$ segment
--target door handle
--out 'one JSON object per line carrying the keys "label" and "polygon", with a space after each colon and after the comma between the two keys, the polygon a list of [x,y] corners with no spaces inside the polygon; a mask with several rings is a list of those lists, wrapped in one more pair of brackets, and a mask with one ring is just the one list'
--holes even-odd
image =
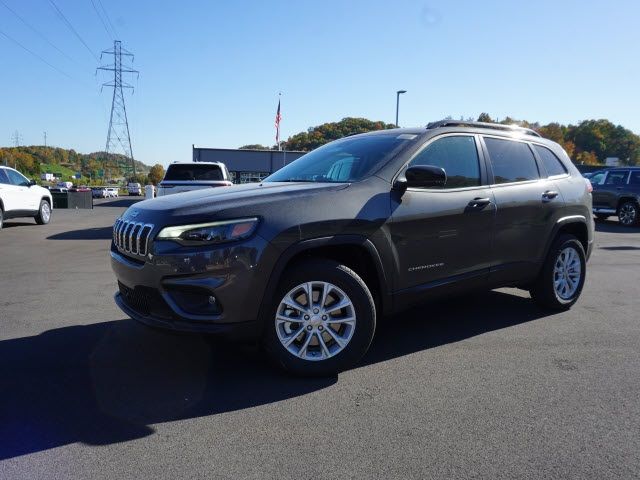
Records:
{"label": "door handle", "polygon": [[467,206],[468,209],[474,209],[479,210],[483,208],[491,203],[491,199],[487,198],[477,197],[470,201]]}
{"label": "door handle", "polygon": [[549,191],[545,191],[542,195],[542,199],[544,203],[545,202],[550,201],[554,199],[558,196],[558,192],[557,191],[547,190]]}

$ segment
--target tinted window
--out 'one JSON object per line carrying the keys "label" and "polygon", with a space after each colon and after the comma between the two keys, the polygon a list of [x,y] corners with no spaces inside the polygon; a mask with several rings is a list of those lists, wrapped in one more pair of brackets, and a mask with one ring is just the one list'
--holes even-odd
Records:
{"label": "tinted window", "polygon": [[536,162],[532,152],[526,143],[515,141],[490,138],[484,138],[488,150],[493,170],[495,183],[498,184],[531,180],[539,179],[539,175]]}
{"label": "tinted window", "polygon": [[629,183],[632,185],[640,185],[640,171],[632,171],[631,173],[631,177]]}
{"label": "tinted window", "polygon": [[561,162],[555,155],[552,151],[547,148],[538,145],[534,145],[534,148],[540,157],[549,177],[550,176],[559,175],[567,173],[567,170]]}
{"label": "tinted window", "polygon": [[164,178],[164,180],[173,181],[211,181],[224,180],[222,171],[219,166],[215,165],[199,164],[196,163],[192,164],[171,164],[168,168]]}
{"label": "tinted window", "polygon": [[11,183],[6,173],[5,174],[5,169],[1,169],[0,167],[0,184],[9,184]]}
{"label": "tinted window", "polygon": [[270,182],[303,181],[308,182],[351,182],[361,180],[379,169],[408,144],[418,136],[413,134],[395,134],[377,134],[364,136],[350,137],[335,141],[320,147],[289,164],[268,177],[265,181]]}
{"label": "tinted window", "polygon": [[605,185],[622,185],[626,183],[626,178],[629,171],[609,171],[607,177],[605,181]]}
{"label": "tinted window", "polygon": [[6,170],[6,172],[8,176],[11,183],[15,185],[22,186],[28,186],[31,182],[25,177],[18,172],[13,170]]}
{"label": "tinted window", "polygon": [[474,186],[480,185],[480,178],[479,161],[474,137],[468,136],[450,136],[435,141],[422,150],[410,163],[411,166],[416,165],[431,165],[440,167],[444,169],[447,175],[447,180],[444,188],[456,188]]}

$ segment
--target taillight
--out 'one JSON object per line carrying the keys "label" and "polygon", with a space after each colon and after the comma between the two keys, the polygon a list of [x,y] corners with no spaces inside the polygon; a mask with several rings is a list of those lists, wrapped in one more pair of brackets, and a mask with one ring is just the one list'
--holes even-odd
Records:
{"label": "taillight", "polygon": [[593,188],[592,184],[589,179],[584,178],[585,181],[587,186],[587,192],[592,194]]}

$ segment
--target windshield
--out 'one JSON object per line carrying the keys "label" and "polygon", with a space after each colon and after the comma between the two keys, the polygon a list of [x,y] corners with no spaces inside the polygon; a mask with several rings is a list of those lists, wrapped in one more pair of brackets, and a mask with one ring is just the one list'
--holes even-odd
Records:
{"label": "windshield", "polygon": [[409,143],[415,139],[418,135],[410,134],[400,134],[396,132],[392,134],[380,134],[356,137],[350,137],[329,143],[307,154],[279,170],[267,178],[264,182],[293,182],[297,181],[310,182],[352,182],[361,180],[375,172]]}
{"label": "windshield", "polygon": [[194,181],[209,181],[224,180],[222,171],[218,165],[202,164],[173,164],[168,167],[164,180],[169,181],[181,181],[185,180]]}

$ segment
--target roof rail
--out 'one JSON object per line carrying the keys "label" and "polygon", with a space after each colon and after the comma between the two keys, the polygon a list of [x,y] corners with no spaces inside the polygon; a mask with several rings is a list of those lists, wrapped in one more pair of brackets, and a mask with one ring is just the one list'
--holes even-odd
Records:
{"label": "roof rail", "polygon": [[521,127],[516,125],[508,125],[492,123],[467,121],[443,120],[429,123],[426,128],[430,129],[442,127],[455,127],[466,126],[471,127],[492,129],[506,131],[519,132],[528,135],[539,137],[541,137],[541,135],[533,129]]}

